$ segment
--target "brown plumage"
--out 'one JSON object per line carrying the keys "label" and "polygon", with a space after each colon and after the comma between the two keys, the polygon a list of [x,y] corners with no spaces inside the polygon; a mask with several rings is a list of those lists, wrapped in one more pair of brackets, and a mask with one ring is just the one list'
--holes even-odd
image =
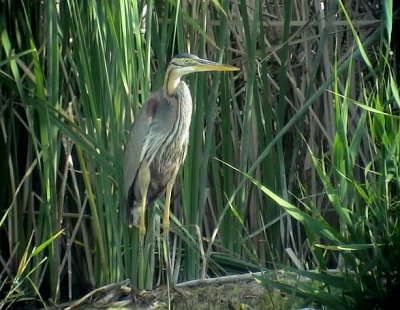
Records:
{"label": "brown plumage", "polygon": [[169,208],[172,188],[180,167],[186,156],[189,138],[189,130],[192,112],[192,100],[189,89],[185,82],[181,80],[182,76],[193,72],[208,71],[231,71],[238,70],[238,68],[208,61],[189,54],[181,54],[172,59],[167,69],[163,88],[156,91],[142,107],[135,119],[128,137],[124,153],[124,193],[126,201],[127,216],[129,225],[139,227],[140,240],[142,243],[146,231],[144,219],[146,206],[150,204],[166,191],[163,221],[164,234],[169,232]]}

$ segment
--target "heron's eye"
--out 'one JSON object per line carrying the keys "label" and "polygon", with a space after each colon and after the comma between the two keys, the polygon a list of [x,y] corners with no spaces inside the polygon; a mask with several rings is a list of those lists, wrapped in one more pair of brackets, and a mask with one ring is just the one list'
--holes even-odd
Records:
{"label": "heron's eye", "polygon": [[183,62],[185,64],[189,64],[190,63],[188,59],[184,59]]}

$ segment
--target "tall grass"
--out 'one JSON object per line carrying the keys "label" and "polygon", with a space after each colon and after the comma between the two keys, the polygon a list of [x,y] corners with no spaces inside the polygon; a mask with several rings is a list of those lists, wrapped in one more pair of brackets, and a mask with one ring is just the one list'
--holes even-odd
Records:
{"label": "tall grass", "polygon": [[[160,238],[161,198],[148,213],[144,256],[139,258],[137,230],[126,227],[122,199],[122,153],[127,133],[136,114],[151,92],[161,86],[169,59],[176,53],[189,52],[214,60],[238,66],[242,69],[236,76],[216,73],[198,74],[186,78],[195,102],[188,154],[174,190],[172,226],[170,249],[174,281],[253,270],[288,262],[297,264],[311,255],[302,226],[281,209],[277,200],[267,196],[243,175],[232,170],[229,165],[249,173],[273,192],[292,203],[311,201],[317,210],[322,210],[326,198],[321,195],[321,168],[313,163],[311,154],[330,154],[338,149],[346,135],[345,130],[339,138],[334,133],[336,114],[342,115],[344,125],[346,117],[333,108],[332,99],[339,101],[358,93],[354,81],[358,76],[358,68],[364,68],[359,60],[377,40],[376,16],[368,17],[369,29],[361,25],[358,30],[366,50],[363,54],[352,46],[338,42],[354,42],[345,15],[336,20],[339,4],[332,0],[325,9],[316,1],[311,7],[307,1],[264,2],[140,1],[107,2],[65,0],[60,2],[8,1],[1,2],[0,101],[1,163],[0,212],[0,262],[4,268],[0,276],[0,286],[5,297],[2,305],[22,296],[50,297],[55,301],[74,298],[97,286],[130,278],[135,286],[148,289],[165,282],[164,246]],[[344,72],[353,79],[349,86],[339,84],[327,92],[336,76],[341,82]],[[365,109],[363,121],[367,123],[369,110]],[[354,105],[347,100],[348,111],[353,111]],[[342,169],[334,177],[340,178]]]}
{"label": "tall grass", "polygon": [[[381,37],[373,54],[367,41],[361,39],[349,17],[347,8],[340,2],[341,11],[349,24],[349,35],[354,36],[354,51],[349,57],[345,71],[337,58],[333,68],[332,91],[334,128],[331,148],[317,152],[308,144],[308,150],[320,184],[320,204],[316,204],[308,184],[304,184],[304,189],[297,205],[292,204],[255,180],[251,180],[304,227],[309,245],[310,253],[306,260],[298,260],[297,268],[286,267],[287,275],[279,279],[270,275],[259,278],[262,283],[273,286],[288,293],[303,297],[306,303],[314,302],[329,308],[340,309],[387,309],[397,302],[400,285],[398,280],[399,264],[399,184],[399,117],[397,112],[400,105],[399,86],[394,76],[391,55],[391,32],[392,16],[384,16],[380,31]],[[356,66],[363,68],[364,74],[355,79],[353,73]],[[388,1],[384,6],[384,13],[388,14],[392,4]],[[336,268],[336,273],[332,274],[328,268]],[[311,265],[316,271],[306,271]],[[334,52],[338,55],[339,48],[337,44]]]}
{"label": "tall grass", "polygon": [[[154,7],[152,2],[128,2],[99,4],[95,2],[84,4],[74,1],[64,1],[57,5],[51,1],[36,8],[32,2],[22,6],[4,2],[5,13],[2,17],[2,87],[8,95],[2,100],[3,143],[8,146],[9,164],[2,171],[8,181],[3,191],[3,200],[8,206],[3,214],[1,226],[7,234],[7,242],[2,247],[5,269],[8,274],[2,273],[2,286],[7,287],[14,276],[14,265],[24,261],[30,247],[46,244],[40,252],[36,252],[26,269],[35,271],[34,277],[29,273],[21,280],[25,286],[20,293],[36,295],[43,288],[50,288],[49,295],[56,300],[80,294],[77,290],[88,290],[96,286],[132,277],[134,284],[141,288],[149,288],[163,280],[162,245],[159,241],[159,216],[155,208],[151,208],[148,217],[148,230],[144,257],[138,258],[137,230],[129,230],[124,223],[124,213],[121,209],[121,156],[127,132],[140,106],[149,97],[151,89],[161,87],[166,65],[172,54],[189,51],[207,57],[196,50],[205,49],[206,40],[216,45],[206,33],[208,7],[202,8],[204,22],[200,23],[188,15],[189,9],[167,3]],[[187,199],[195,203],[186,205],[183,235],[186,244],[185,255],[186,273],[179,268],[181,261],[176,260],[176,277],[194,278],[199,276],[198,264],[201,232],[194,226],[201,227],[202,214],[196,197],[205,196],[204,192],[207,174],[203,174],[200,186],[189,182],[184,192],[190,194]],[[195,116],[198,129],[193,131],[193,143],[202,146],[204,112],[210,110],[202,107],[209,97],[205,89],[203,76],[190,82],[196,96],[197,112]],[[192,180],[198,180],[199,165],[207,167],[207,162],[202,163],[200,154],[194,153],[188,158],[192,171]],[[194,33],[192,47],[183,35],[184,31],[177,31],[179,24]],[[219,77],[215,76],[211,106],[217,103]],[[220,57],[210,52],[208,57],[221,61],[223,53],[219,52]],[[211,125],[216,112],[214,107],[214,113],[206,117]],[[221,41],[229,34],[225,31],[221,31]],[[197,45],[197,38],[203,38],[202,47]],[[207,135],[208,146],[212,135],[211,130]],[[8,136],[8,132],[24,137]],[[175,46],[168,39],[175,37]],[[168,16],[176,17],[173,23]],[[14,22],[17,28],[8,27]],[[225,91],[231,93],[230,86]]]}

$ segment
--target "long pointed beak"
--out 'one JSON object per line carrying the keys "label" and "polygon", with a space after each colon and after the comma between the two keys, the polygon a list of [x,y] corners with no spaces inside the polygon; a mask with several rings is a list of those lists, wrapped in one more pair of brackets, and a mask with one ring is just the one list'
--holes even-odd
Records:
{"label": "long pointed beak", "polygon": [[222,64],[221,64],[211,61],[203,59],[198,59],[198,64],[195,65],[195,71],[199,72],[202,71],[236,71],[240,70],[240,68],[233,66]]}

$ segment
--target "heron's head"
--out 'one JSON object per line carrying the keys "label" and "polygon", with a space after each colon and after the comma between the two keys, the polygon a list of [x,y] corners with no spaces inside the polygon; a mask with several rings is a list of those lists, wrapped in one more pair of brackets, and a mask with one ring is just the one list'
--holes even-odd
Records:
{"label": "heron's head", "polygon": [[211,71],[236,71],[240,68],[233,66],[221,64],[211,61],[204,59],[202,59],[195,55],[189,54],[183,53],[185,54],[179,54],[174,57],[169,64],[168,69],[174,71],[175,74],[181,76],[192,73],[196,72]]}
{"label": "heron's head", "polygon": [[212,71],[234,71],[241,70],[237,67],[223,64],[221,64],[211,61],[204,59],[202,59],[197,56],[190,54],[183,53],[175,56],[170,62],[168,66],[165,81],[165,85],[170,93],[174,91],[179,82],[181,77],[188,74],[197,72]]}

